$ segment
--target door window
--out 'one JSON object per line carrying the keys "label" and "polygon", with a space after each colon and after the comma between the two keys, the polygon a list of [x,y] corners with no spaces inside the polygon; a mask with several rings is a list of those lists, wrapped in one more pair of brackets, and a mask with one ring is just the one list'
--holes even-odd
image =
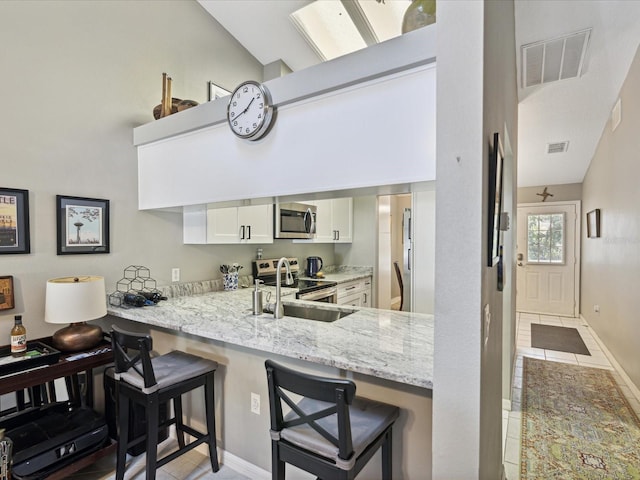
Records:
{"label": "door window", "polygon": [[565,226],[565,213],[554,213],[550,214],[527,214],[527,232],[528,236],[527,247],[528,263],[547,264],[565,264],[564,232]]}

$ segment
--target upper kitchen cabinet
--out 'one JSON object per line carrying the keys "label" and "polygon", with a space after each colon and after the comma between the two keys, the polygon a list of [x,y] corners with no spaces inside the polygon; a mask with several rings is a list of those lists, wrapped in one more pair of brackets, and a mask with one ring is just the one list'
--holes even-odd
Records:
{"label": "upper kitchen cabinet", "polygon": [[352,233],[353,227],[353,198],[340,198],[338,199],[333,199],[304,202],[313,204],[317,207],[316,218],[316,235],[315,239],[300,242],[319,243],[353,243],[353,237]]}
{"label": "upper kitchen cabinet", "polygon": [[[265,82],[277,111],[275,123],[268,133],[255,142],[238,138],[231,130],[226,119],[226,109],[229,97],[220,98],[135,128],[133,132],[138,155],[138,177],[139,209],[169,209],[190,205],[230,202],[240,205],[246,200],[275,203],[284,198],[301,198],[314,193],[345,192],[376,188],[382,191],[411,191],[420,184],[435,181],[436,97],[436,23],[347,55]],[[340,226],[340,237],[345,238],[344,230]]]}
{"label": "upper kitchen cabinet", "polygon": [[216,208],[205,205],[188,206],[183,209],[184,244],[266,244],[273,243],[273,210],[272,205],[264,205],[238,207]]}

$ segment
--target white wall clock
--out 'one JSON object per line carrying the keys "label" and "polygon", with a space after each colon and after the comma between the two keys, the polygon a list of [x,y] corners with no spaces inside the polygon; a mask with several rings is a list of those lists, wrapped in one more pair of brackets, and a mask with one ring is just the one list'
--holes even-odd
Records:
{"label": "white wall clock", "polygon": [[264,86],[257,82],[253,81],[245,81],[238,86],[232,93],[227,109],[227,115],[228,123],[233,133],[242,139],[255,140],[259,139],[267,133],[274,119],[274,109],[271,103],[271,99],[269,91]]}

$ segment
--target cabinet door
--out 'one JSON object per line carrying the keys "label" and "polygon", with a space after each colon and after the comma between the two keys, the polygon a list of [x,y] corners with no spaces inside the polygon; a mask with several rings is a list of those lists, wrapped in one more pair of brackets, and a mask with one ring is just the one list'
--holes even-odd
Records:
{"label": "cabinet door", "polygon": [[235,244],[240,242],[240,228],[238,220],[238,207],[230,207],[228,208],[207,208],[207,243],[212,244]]}
{"label": "cabinet door", "polygon": [[334,240],[335,243],[352,243],[353,213],[353,198],[341,198],[331,200],[332,220],[332,225]]}
{"label": "cabinet door", "polygon": [[314,202],[317,208],[316,219],[316,237],[312,240],[316,243],[333,243],[334,234],[333,234],[332,211],[332,200],[319,200]]}
{"label": "cabinet door", "polygon": [[345,305],[358,307],[365,306],[362,301],[363,297],[362,293],[355,293],[344,297],[338,301],[338,305]]}
{"label": "cabinet door", "polygon": [[270,205],[262,205],[243,207],[238,207],[238,223],[240,230],[240,239],[241,243],[263,244],[268,243],[273,243],[273,207]]}

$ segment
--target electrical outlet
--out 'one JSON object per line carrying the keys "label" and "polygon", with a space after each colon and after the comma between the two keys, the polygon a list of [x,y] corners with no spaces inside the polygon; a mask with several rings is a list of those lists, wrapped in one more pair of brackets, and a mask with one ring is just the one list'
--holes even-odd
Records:
{"label": "electrical outlet", "polygon": [[595,313],[600,313],[600,306],[596,304],[596,305],[593,306],[593,309]]}
{"label": "electrical outlet", "polygon": [[255,414],[260,415],[260,395],[252,392],[251,395],[251,412]]}
{"label": "electrical outlet", "polygon": [[178,268],[172,268],[171,274],[172,282],[179,282],[180,280],[180,269]]}

